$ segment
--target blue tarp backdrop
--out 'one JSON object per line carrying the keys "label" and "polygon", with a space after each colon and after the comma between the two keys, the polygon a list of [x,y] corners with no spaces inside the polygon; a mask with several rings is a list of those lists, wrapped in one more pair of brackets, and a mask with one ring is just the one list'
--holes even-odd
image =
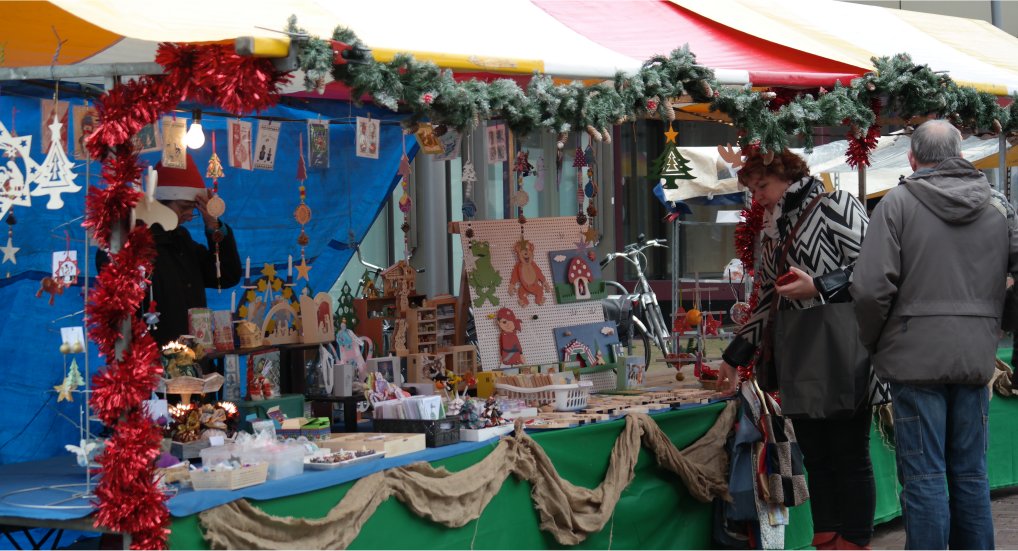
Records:
{"label": "blue tarp backdrop", "polygon": [[[313,111],[280,106],[259,115],[282,120],[275,169],[247,171],[227,167],[226,119],[206,113],[202,120],[207,138],[204,148],[190,152],[203,175],[212,151],[212,132],[227,175],[219,181],[219,191],[228,206],[223,218],[234,231],[242,259],[250,257],[254,278],[264,263],[274,263],[277,269],[286,270],[287,254],[299,259],[297,239],[301,229],[292,215],[299,202],[297,175],[299,134],[303,133],[307,148],[307,119],[331,119],[329,169],[308,170],[307,201],[314,215],[306,230],[310,238],[307,254],[313,291],[328,291],[352,256],[351,241],[360,242],[399,180],[397,169],[403,148],[402,130],[394,113],[370,110],[375,118],[382,120],[379,160],[355,157],[353,117],[368,112],[344,103],[308,102]],[[14,246],[20,247],[15,263],[0,263],[0,378],[3,382],[3,421],[0,425],[0,465],[61,455],[65,444],[78,444],[78,428],[82,395],[76,394],[73,402],[58,402],[54,386],[60,384],[72,356],[84,370],[84,355],[65,356],[58,351],[61,341],[59,328],[83,324],[83,286],[69,287],[49,306],[48,295],[36,298],[41,279],[51,273],[52,252],[66,250],[66,230],[83,270],[86,259],[94,277],[94,247],[85,252],[80,218],[84,212],[86,167],[89,185],[101,185],[101,164],[77,162],[74,170],[83,189],[75,194],[63,194],[63,209],[46,210],[47,196],[34,197],[31,207],[15,206]],[[0,96],[0,122],[19,136],[33,136],[31,156],[39,164],[46,157],[41,148],[40,98]],[[231,289],[208,290],[209,304],[212,309],[229,309]],[[193,236],[203,243],[200,216],[188,226]],[[417,150],[416,141],[408,135],[405,149],[412,160]],[[90,346],[92,373],[103,364]],[[153,166],[159,160],[159,153],[147,153],[142,159]],[[69,156],[73,161],[74,129],[69,130]],[[258,120],[247,118],[253,124],[252,138],[256,138]],[[72,105],[81,105],[81,99],[68,98]]]}

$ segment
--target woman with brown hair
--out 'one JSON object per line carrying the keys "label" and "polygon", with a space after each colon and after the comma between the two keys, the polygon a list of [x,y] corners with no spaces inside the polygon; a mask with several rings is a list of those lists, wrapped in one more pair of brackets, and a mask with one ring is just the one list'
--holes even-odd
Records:
{"label": "woman with brown hair", "polygon": [[[738,174],[739,183],[751,191],[754,200],[765,208],[761,255],[756,277],[760,278],[759,299],[751,317],[724,352],[720,373],[721,382],[734,391],[738,378],[735,366],[749,365],[761,344],[774,301],[782,301],[782,309],[805,309],[821,302],[839,302],[852,301],[848,291],[853,266],[859,253],[868,221],[864,207],[855,197],[844,191],[826,193],[822,181],[810,175],[804,160],[786,149],[769,161],[760,154],[751,154]],[[872,533],[875,504],[875,486],[869,452],[871,410],[864,391],[858,406],[848,417],[826,418],[795,418],[793,423],[807,472],[815,536],[813,543],[818,549],[851,549],[868,548]],[[786,260],[779,258],[791,233]],[[788,266],[787,274],[777,273],[779,264]],[[779,389],[790,382],[778,379]],[[775,341],[775,349],[784,344]]]}

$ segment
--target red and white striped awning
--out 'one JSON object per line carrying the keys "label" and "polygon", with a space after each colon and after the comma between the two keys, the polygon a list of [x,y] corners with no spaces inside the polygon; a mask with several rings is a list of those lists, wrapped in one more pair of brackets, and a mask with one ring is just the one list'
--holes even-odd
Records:
{"label": "red and white striped awning", "polygon": [[4,2],[4,67],[50,65],[56,45],[55,30],[65,40],[57,64],[152,61],[158,41],[199,42],[230,40],[240,36],[279,37],[289,15],[296,14],[299,25],[313,34],[328,38],[337,24],[351,28],[384,61],[403,51],[467,75],[479,73],[526,76],[536,71],[564,78],[597,79],[612,78],[616,71],[633,72],[650,57],[688,44],[700,63],[715,70],[722,84],[753,84],[759,86],[831,86],[836,79],[844,82],[873,68],[869,57],[908,52],[915,61],[949,73],[954,80],[1002,95],[1018,91],[1018,39],[980,21],[823,0],[631,0],[609,3],[593,0],[503,0],[495,3],[470,0],[435,0],[425,3],[402,0],[374,0],[367,2],[296,0],[178,0],[174,2],[139,2],[135,0],[53,0]]}

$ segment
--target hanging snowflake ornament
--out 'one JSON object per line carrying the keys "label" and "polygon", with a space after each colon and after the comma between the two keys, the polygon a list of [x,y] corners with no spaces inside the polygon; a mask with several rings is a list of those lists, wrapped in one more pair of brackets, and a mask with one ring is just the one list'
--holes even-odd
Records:
{"label": "hanging snowflake ornament", "polygon": [[[31,197],[29,191],[29,184],[39,175],[39,166],[29,155],[32,140],[31,136],[19,137],[8,131],[4,125],[0,122],[0,151],[8,161],[0,166],[0,217],[5,216],[12,206],[31,206]],[[21,164],[17,163],[17,159],[21,159]]]}
{"label": "hanging snowflake ornament", "polygon": [[[40,166],[36,178],[30,181],[36,183],[36,187],[30,192],[32,196],[50,195],[50,198],[46,206],[48,210],[56,210],[63,207],[62,193],[74,193],[81,190],[81,186],[75,185],[74,180],[76,176],[73,171],[73,164],[68,160],[61,139],[51,140],[49,152]],[[62,124],[55,112],[53,122],[49,127],[53,136],[60,136]]]}

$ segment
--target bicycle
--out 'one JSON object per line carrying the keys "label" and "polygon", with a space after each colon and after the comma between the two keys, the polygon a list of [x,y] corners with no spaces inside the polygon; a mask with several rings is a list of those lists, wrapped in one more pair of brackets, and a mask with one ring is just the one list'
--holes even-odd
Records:
{"label": "bicycle", "polygon": [[632,340],[635,328],[643,342],[646,367],[650,367],[651,343],[657,346],[666,359],[671,356],[671,333],[663,315],[658,300],[645,275],[643,266],[648,262],[644,250],[651,247],[667,247],[662,239],[645,240],[645,235],[641,233],[636,243],[626,245],[622,252],[609,253],[600,263],[602,268],[612,261],[618,259],[623,259],[633,266],[636,272],[636,284],[631,294],[621,283],[605,279],[606,286],[620,290],[621,294],[607,296],[602,302],[606,321],[615,321],[619,328],[620,339],[632,352]]}

